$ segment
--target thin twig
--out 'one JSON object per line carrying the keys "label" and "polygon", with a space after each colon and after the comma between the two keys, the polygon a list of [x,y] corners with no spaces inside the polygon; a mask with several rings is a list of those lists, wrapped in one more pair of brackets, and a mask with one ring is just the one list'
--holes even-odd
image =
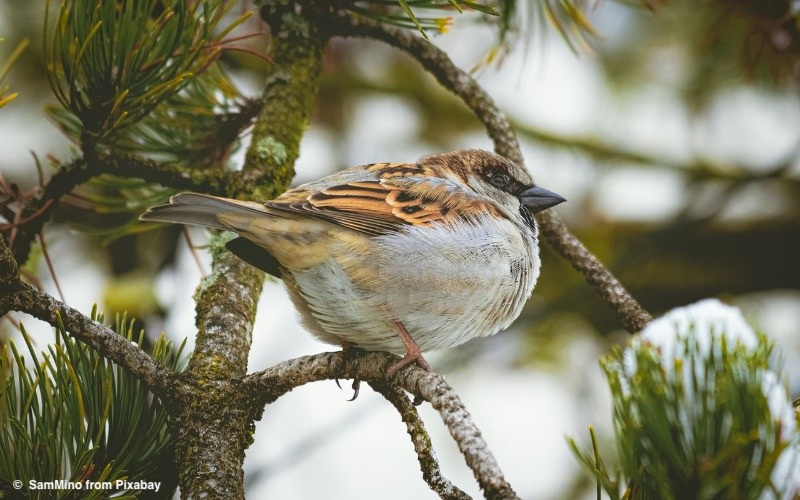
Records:
{"label": "thin twig", "polygon": [[9,239],[15,260],[21,265],[26,263],[33,240],[42,229],[45,223],[49,220],[61,197],[71,191],[74,187],[90,178],[85,162],[81,160],[77,160],[63,165],[44,187],[40,196],[29,201],[17,214]]}
{"label": "thin twig", "polygon": [[[519,164],[524,164],[515,133],[504,115],[492,99],[471,76],[456,66],[445,52],[409,31],[379,24],[367,20],[341,17],[338,22],[328,23],[328,36],[356,36],[377,39],[395,47],[409,54],[437,79],[439,83],[459,97],[484,125],[489,136],[493,141],[496,152]],[[616,313],[626,330],[633,333],[642,329],[653,318],[616,278],[567,228],[554,212],[550,210],[537,214],[536,218],[543,236],[558,253],[572,264],[599,293]]]}
{"label": "thin twig", "polygon": [[433,451],[433,445],[417,410],[401,388],[385,381],[376,380],[368,383],[372,388],[390,402],[400,414],[402,419],[406,426],[419,461],[423,477],[430,489],[444,499],[464,500],[472,498],[450,482],[447,478],[443,476]]}
{"label": "thin twig", "polygon": [[41,230],[38,235],[39,240],[43,255],[45,261],[52,278],[61,301],[66,303],[65,297],[56,274],[52,261],[50,258],[46,243]]}
{"label": "thin twig", "polygon": [[204,269],[201,261],[198,254],[196,246],[194,244],[187,225],[181,226],[183,236],[188,246],[189,250],[198,269],[203,279],[207,278],[207,274]]}

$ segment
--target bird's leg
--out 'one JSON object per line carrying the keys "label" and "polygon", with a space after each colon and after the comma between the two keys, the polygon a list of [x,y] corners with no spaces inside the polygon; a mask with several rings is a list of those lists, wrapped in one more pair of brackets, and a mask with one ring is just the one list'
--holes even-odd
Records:
{"label": "bird's leg", "polygon": [[[342,350],[340,353],[340,360],[335,364],[339,365],[350,355],[354,352],[359,350],[353,344],[345,340],[341,340]],[[359,379],[354,379],[351,387],[354,392],[352,398],[348,401],[353,401],[359,396],[361,380]],[[341,389],[341,386],[338,377],[334,379],[337,386]],[[338,372],[339,366],[335,366],[333,370]]]}
{"label": "bird's leg", "polygon": [[394,376],[399,370],[408,365],[415,362],[422,368],[428,371],[433,371],[428,362],[425,360],[419,347],[405,327],[400,321],[394,320],[394,324],[400,338],[405,346],[407,353],[403,358],[397,361],[390,366],[386,373],[387,378]]}

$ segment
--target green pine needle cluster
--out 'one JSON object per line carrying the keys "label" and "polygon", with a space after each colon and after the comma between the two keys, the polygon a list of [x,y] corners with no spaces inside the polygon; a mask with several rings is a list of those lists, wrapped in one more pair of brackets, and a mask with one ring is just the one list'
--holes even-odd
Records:
{"label": "green pine needle cluster", "polygon": [[[0,387],[0,491],[15,491],[20,498],[63,498],[79,493],[79,498],[136,498],[141,491],[97,490],[90,491],[42,490],[26,492],[27,482],[65,480],[84,482],[154,480],[160,468],[171,463],[171,445],[166,412],[139,380],[117,367],[90,347],[73,339],[59,321],[55,344],[48,346],[48,352],[38,354],[24,328],[22,334],[30,359],[28,363],[12,341],[3,347],[0,366],[3,377]],[[162,336],[154,343],[152,356],[171,370],[181,370],[183,344],[177,349]],[[143,331],[134,339],[132,322],[123,317],[116,320],[116,331],[129,340],[143,342]],[[23,481],[23,490],[12,489],[13,480]],[[93,310],[92,319],[102,322],[102,317]]]}
{"label": "green pine needle cluster", "polygon": [[[595,476],[600,487],[612,498],[620,498],[620,486],[626,479],[628,487],[621,498],[658,499],[704,498],[757,498],[770,491],[773,498],[784,498],[783,484],[773,484],[775,465],[787,446],[798,446],[796,434],[785,436],[786,430],[795,428],[795,422],[782,422],[770,405],[770,392],[780,383],[770,364],[773,345],[761,334],[755,350],[738,343],[734,346],[728,345],[724,336],[715,336],[707,353],[692,333],[677,340],[679,355],[665,366],[664,356],[660,348],[643,341],[636,341],[625,351],[617,348],[601,362],[611,388],[616,445],[622,474],[609,470],[600,457],[596,445],[592,454],[579,451],[574,442],[570,443],[577,456]],[[792,468],[800,466],[795,456]]]}
{"label": "green pine needle cluster", "polygon": [[95,177],[83,185],[75,189],[69,204],[89,210],[94,214],[87,222],[76,222],[75,229],[85,235],[99,239],[104,244],[108,244],[120,237],[154,230],[154,225],[143,224],[138,221],[138,215],[144,212],[147,208],[165,203],[177,191],[173,189],[134,178],[127,178],[105,174]]}
{"label": "green pine needle cluster", "polygon": [[45,21],[45,41],[48,75],[52,89],[63,109],[52,114],[65,130],[81,130],[83,139],[90,138],[97,143],[108,143],[150,114],[159,104],[181,90],[194,78],[208,69],[221,53],[224,38],[248,16],[240,16],[223,27],[228,11],[237,3],[233,0],[210,0],[191,2],[176,0],[127,0],[116,2],[92,0],[63,0],[49,40],[49,20]]}
{"label": "green pine needle cluster", "polygon": [[241,131],[248,126],[259,108],[242,98],[238,90],[232,83],[219,64],[212,64],[201,74],[191,79],[181,91],[172,95],[156,108],[145,118],[136,123],[127,134],[115,143],[115,149],[124,153],[137,153],[160,162],[179,163],[193,169],[225,169],[231,152],[236,149]]}
{"label": "green pine needle cluster", "polygon": [[[248,128],[259,109],[258,102],[243,99],[216,61],[203,73],[189,80],[183,89],[163,101],[116,140],[112,147],[118,153],[135,155],[164,163],[179,164],[187,170],[222,170],[231,168],[229,161],[231,153],[237,149],[243,131]],[[111,220],[110,224],[82,225],[80,229],[87,235],[101,238],[108,242],[122,236],[153,229],[154,225],[141,225],[137,216],[149,207],[165,203],[176,191],[138,179],[103,175],[94,178],[75,190],[75,198],[99,216]],[[76,128],[74,134],[81,133]]]}
{"label": "green pine needle cluster", "polygon": [[[242,97],[222,69],[218,60],[226,45],[226,37],[251,14],[232,15],[230,11],[238,3],[234,0],[208,0],[193,2],[174,0],[128,0],[117,2],[104,2],[96,0],[63,0],[52,30],[45,19],[45,41],[48,77],[59,104],[46,107],[47,112],[71,140],[81,144],[95,144],[106,150],[167,163],[178,163],[186,169],[227,169],[230,153],[237,148],[240,135],[249,125],[257,109]],[[165,202],[175,191],[140,180],[103,176],[89,181],[75,191],[72,205],[96,213],[86,233],[110,240],[142,230],[135,217],[147,207]]]}
{"label": "green pine needle cluster", "polygon": [[532,2],[520,2],[520,0],[502,0],[502,14],[500,18],[500,38],[501,42],[513,41],[508,35],[518,31],[524,38],[541,37],[553,28],[573,52],[577,53],[588,48],[587,39],[600,36],[591,23],[586,13],[589,2],[582,0],[539,0]]}

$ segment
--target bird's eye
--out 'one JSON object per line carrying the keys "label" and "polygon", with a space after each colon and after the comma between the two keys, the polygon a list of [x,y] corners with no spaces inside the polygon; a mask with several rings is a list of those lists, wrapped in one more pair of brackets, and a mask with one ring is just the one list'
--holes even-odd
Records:
{"label": "bird's eye", "polygon": [[509,175],[501,173],[496,173],[489,178],[489,182],[494,186],[500,189],[503,189],[507,187],[509,183]]}

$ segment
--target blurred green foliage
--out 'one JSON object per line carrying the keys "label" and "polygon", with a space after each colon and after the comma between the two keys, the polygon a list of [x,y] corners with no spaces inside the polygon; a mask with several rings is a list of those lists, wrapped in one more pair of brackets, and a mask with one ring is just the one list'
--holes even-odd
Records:
{"label": "blurred green foliage", "polygon": [[[28,44],[27,40],[22,40],[17,46],[6,59],[6,60],[0,63],[0,108],[6,105],[16,98],[17,93],[13,93],[9,94],[9,87],[3,84],[13,64],[17,60]],[[0,42],[2,42],[3,38],[0,38]]]}
{"label": "blurred green foliage", "polygon": [[624,42],[600,48],[599,54],[612,84],[628,88],[641,86],[643,82],[656,82],[665,80],[675,85],[685,101],[692,107],[696,108],[708,103],[719,92],[746,82],[771,87],[778,85],[793,85],[800,74],[800,32],[798,28],[799,11],[790,0],[716,0],[704,2],[693,0],[674,0],[662,2],[658,0],[644,0],[653,10],[632,9],[633,20],[625,34]]}

